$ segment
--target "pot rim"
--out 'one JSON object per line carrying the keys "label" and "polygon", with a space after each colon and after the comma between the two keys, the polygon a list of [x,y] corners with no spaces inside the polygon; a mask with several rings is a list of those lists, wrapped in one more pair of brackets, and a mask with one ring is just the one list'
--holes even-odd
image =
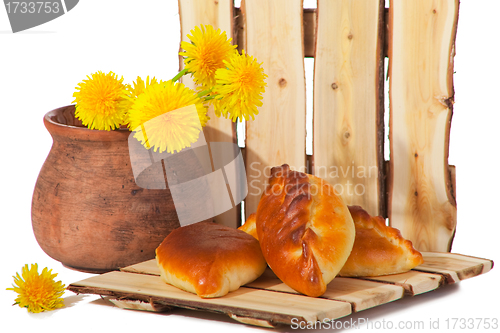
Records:
{"label": "pot rim", "polygon": [[116,130],[110,130],[110,131],[90,129],[84,126],[77,126],[68,124],[64,124],[56,120],[57,116],[64,117],[63,112],[67,110],[72,111],[75,109],[75,105],[71,104],[51,110],[45,114],[43,120],[45,126],[51,135],[68,136],[87,140],[106,141],[118,141],[127,140],[131,132],[129,129],[120,128]]}

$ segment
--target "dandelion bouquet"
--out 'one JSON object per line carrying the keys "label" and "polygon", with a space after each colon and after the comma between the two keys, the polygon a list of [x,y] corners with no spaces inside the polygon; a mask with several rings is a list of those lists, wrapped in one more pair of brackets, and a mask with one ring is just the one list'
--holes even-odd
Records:
{"label": "dandelion bouquet", "polygon": [[[260,63],[244,51],[240,54],[225,33],[208,25],[202,25],[193,29],[188,36],[190,42],[182,42],[180,55],[184,57],[184,69],[171,80],[165,81],[147,77],[146,81],[138,77],[132,85],[123,83],[123,79],[112,72],[106,74],[100,71],[78,84],[77,91],[73,94],[76,104],[75,115],[87,128],[101,130],[112,130],[125,126],[134,131],[134,135],[146,148],[154,151],[171,153],[178,152],[196,142],[202,127],[208,123],[207,109],[209,105],[213,105],[216,116],[230,118],[233,122],[253,119],[258,113],[258,107],[262,106],[262,95],[265,89],[265,74]],[[197,92],[178,82],[182,76],[190,74],[197,85]],[[194,117],[192,112],[187,112],[186,106],[194,106],[196,111]],[[144,126],[147,122],[148,134]]]}

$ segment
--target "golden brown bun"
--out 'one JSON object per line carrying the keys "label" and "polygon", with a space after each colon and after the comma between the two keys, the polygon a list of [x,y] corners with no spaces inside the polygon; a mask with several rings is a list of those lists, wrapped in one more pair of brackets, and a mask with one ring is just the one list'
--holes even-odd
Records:
{"label": "golden brown bun", "polygon": [[245,223],[245,224],[239,227],[238,229],[246,232],[247,233],[251,235],[258,240],[258,235],[256,229],[256,213],[252,213],[248,218]]}
{"label": "golden brown bun", "polygon": [[330,184],[317,177],[303,173],[290,170],[287,164],[272,168],[269,183],[258,205],[256,216],[256,228],[262,251],[267,262],[276,275],[286,284],[297,291],[306,295],[316,297],[322,295],[326,290],[326,286],[338,273],[348,258],[354,242],[355,230],[353,222],[346,205]]}
{"label": "golden brown bun", "polygon": [[[355,225],[356,233],[353,249],[347,261],[338,276],[348,276],[352,277],[365,276],[377,276],[401,273],[409,270],[423,263],[423,258],[421,254],[413,248],[411,241],[403,239],[400,233],[397,229],[386,226],[382,217],[372,217],[359,206],[348,206]],[[252,235],[258,239],[255,234],[256,226],[255,213],[250,215],[248,219],[240,229]]]}
{"label": "golden brown bun", "polygon": [[262,254],[258,241],[254,238],[242,231],[209,222],[200,222],[173,230],[164,240],[156,250],[156,260],[161,273],[161,278],[166,282],[186,291],[194,293],[203,298],[219,297],[237,289],[241,286],[254,280],[262,274],[267,266],[266,262]]}
{"label": "golden brown bun", "polygon": [[244,225],[240,226],[238,229],[243,231],[252,236],[258,240],[258,237],[256,229],[256,214],[254,213],[252,213],[248,218]]}
{"label": "golden brown bun", "polygon": [[364,210],[358,206],[348,206],[353,218],[356,229],[356,235],[353,249],[346,263],[338,275],[343,276],[376,276],[400,273],[405,272],[423,263],[423,259],[421,253],[415,250],[412,245],[411,241],[404,239],[399,230],[385,225],[385,220],[381,217],[372,217]]}

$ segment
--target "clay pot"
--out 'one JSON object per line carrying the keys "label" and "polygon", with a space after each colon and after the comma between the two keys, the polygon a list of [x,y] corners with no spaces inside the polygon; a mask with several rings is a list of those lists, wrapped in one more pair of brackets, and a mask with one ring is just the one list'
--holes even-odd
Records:
{"label": "clay pot", "polygon": [[130,132],[125,129],[110,131],[91,130],[82,126],[74,116],[74,105],[49,111],[44,118],[44,124],[54,140],[52,148],[40,172],[35,186],[32,203],[32,221],[34,233],[41,248],[51,257],[74,269],[90,272],[105,272],[154,258],[156,248],[173,229],[180,226],[169,189],[147,189],[139,187],[134,181],[127,142]]}

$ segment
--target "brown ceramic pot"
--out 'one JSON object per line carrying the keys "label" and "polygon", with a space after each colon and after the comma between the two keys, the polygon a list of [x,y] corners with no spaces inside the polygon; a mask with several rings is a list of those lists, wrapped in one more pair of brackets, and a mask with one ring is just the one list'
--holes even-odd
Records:
{"label": "brown ceramic pot", "polygon": [[34,233],[41,248],[51,257],[74,269],[90,272],[105,272],[154,258],[156,248],[161,242],[179,223],[170,191],[145,189],[136,185],[132,171],[127,142],[130,132],[126,130],[105,131],[91,130],[84,127],[74,117],[74,105],[49,111],[44,118],[44,124],[54,140],[52,148],[40,172],[35,186],[32,203],[32,221]]}

